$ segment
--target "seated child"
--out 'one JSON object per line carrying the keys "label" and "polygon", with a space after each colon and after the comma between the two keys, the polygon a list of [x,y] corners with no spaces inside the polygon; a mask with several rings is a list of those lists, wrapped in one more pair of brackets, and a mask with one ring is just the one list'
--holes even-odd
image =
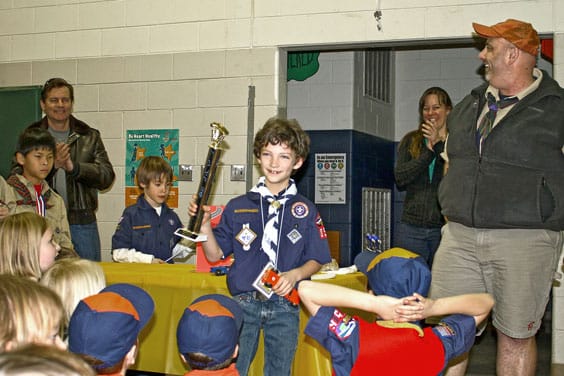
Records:
{"label": "seated child", "polygon": [[125,375],[127,369],[135,363],[138,345],[138,338],[141,331],[152,317],[154,310],[154,302],[150,295],[142,289],[136,286],[122,283],[110,285],[97,294],[82,299],[78,304],[71,317],[69,325],[69,350],[78,355],[91,365],[98,374],[110,374]]}
{"label": "seated child", "polygon": [[36,343],[59,347],[65,349],[66,347],[59,336],[60,328],[64,316],[62,304],[57,294],[48,288],[28,278],[6,274],[0,274],[0,353],[13,350],[30,343]]}
{"label": "seated child", "polygon": [[56,142],[52,135],[46,130],[38,128],[31,128],[25,130],[19,137],[15,154],[15,161],[18,165],[13,168],[12,173],[5,182],[0,181],[5,186],[0,189],[1,196],[0,201],[10,209],[9,214],[24,212],[34,212],[46,218],[53,231],[54,239],[62,247],[58,258],[67,257],[77,257],[71,239],[70,231],[65,204],[61,196],[51,189],[45,180],[52,170],[56,151]]}
{"label": "seated child", "polygon": [[238,376],[238,372],[233,361],[237,357],[239,336],[243,320],[243,313],[237,302],[226,296],[217,294],[203,295],[195,300],[185,310],[179,321],[177,329],[177,343],[182,360],[193,370],[185,375],[201,375],[214,374],[227,376],[231,375]]}
{"label": "seated child", "polygon": [[25,277],[38,281],[44,272],[48,270],[54,263],[57,255],[60,249],[59,245],[53,240],[54,235],[46,219],[34,213],[28,212],[21,213],[10,215],[0,222],[0,273],[10,274]]}
{"label": "seated child", "polygon": [[96,294],[102,290],[106,285],[104,272],[99,263],[86,259],[72,258],[58,260],[44,273],[39,282],[41,284],[50,288],[58,294],[62,301],[65,311],[65,327],[67,326],[71,315],[80,300],[88,296]]}
{"label": "seated child", "polygon": [[[337,286],[309,281],[302,281],[299,286],[299,293],[305,306],[312,315],[304,331],[329,351],[332,358],[334,373],[338,376],[371,374],[376,370],[383,375],[438,375],[443,371],[449,360],[469,351],[474,342],[477,325],[486,318],[494,304],[492,296],[488,294],[468,294],[434,300],[423,297],[429,289],[431,273],[423,258],[416,254],[400,248],[394,248],[375,255],[366,268],[359,266],[359,270],[365,270],[370,286],[376,295]],[[352,317],[335,307],[348,307],[375,313],[384,320],[368,322],[357,317]],[[436,326],[422,328],[416,323],[407,322],[433,316],[446,316]]]}
{"label": "seated child", "polygon": [[142,160],[136,173],[137,184],[143,192],[139,197],[136,204],[130,206],[125,209],[112,238],[112,257],[115,262],[161,263],[168,262],[172,263],[172,257],[188,249],[179,244],[180,237],[174,234],[175,230],[183,226],[177,214],[171,209],[166,204],[173,178],[173,172],[171,166],[162,158],[154,156],[148,156]]}
{"label": "seated child", "polygon": [[56,347],[36,344],[28,344],[16,350],[8,352],[0,353],[0,375],[5,376],[30,376],[34,375],[61,376],[95,376],[93,369],[85,362],[75,355],[65,350]]}

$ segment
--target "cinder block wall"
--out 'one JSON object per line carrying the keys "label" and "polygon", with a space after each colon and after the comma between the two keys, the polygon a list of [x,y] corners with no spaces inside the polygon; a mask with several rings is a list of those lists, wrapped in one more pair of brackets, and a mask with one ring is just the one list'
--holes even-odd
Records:
{"label": "cinder block wall", "polygon": [[[223,121],[232,132],[229,150],[222,161],[226,164],[246,162],[247,86],[256,86],[255,128],[277,112],[286,113],[285,56],[281,48],[356,45],[428,40],[469,38],[473,21],[489,24],[511,17],[530,21],[542,33],[555,33],[555,76],[562,84],[564,77],[564,0],[515,1],[403,0],[383,3],[380,31],[373,16],[376,1],[314,0],[310,1],[244,0],[10,0],[0,0],[0,87],[42,84],[50,76],[64,76],[77,86],[76,114],[100,129],[118,173],[115,185],[100,197],[99,217],[105,257],[109,248],[109,240],[123,207],[124,132],[128,128],[179,128],[181,136],[181,163],[202,163],[209,138],[207,124],[212,121]],[[230,197],[245,190],[244,183],[230,183],[221,170],[214,203],[222,204]],[[555,329],[555,360],[564,363],[564,325]],[[185,208],[189,195],[196,189],[197,183],[180,183],[180,206]],[[558,292],[555,301],[556,316],[564,314],[563,293]],[[503,9],[502,14],[491,9]],[[179,209],[185,219],[184,209]]]}

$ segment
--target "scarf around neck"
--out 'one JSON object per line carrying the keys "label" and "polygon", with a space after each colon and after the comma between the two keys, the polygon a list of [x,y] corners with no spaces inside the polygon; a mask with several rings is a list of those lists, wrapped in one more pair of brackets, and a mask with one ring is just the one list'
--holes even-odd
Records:
{"label": "scarf around neck", "polygon": [[[265,183],[266,179],[263,175],[259,180],[256,186],[251,189],[251,192],[259,193],[261,197],[261,217],[263,220],[263,228],[262,249],[268,256],[275,266],[277,265],[277,257],[280,234],[280,228],[283,220],[284,206],[288,200],[297,194],[297,189],[294,180],[290,178],[288,187],[276,195],[272,194]],[[265,223],[262,207],[262,199],[266,199],[269,203],[268,210],[268,214]]]}
{"label": "scarf around neck", "polygon": [[29,190],[25,184],[18,179],[17,175],[10,175],[6,182],[15,189],[17,193],[23,199],[15,201],[18,206],[35,206],[36,210],[39,215],[45,216],[45,210],[50,208],[53,206],[47,203],[51,195],[51,190],[49,189],[42,195],[36,194],[35,201],[33,198]]}

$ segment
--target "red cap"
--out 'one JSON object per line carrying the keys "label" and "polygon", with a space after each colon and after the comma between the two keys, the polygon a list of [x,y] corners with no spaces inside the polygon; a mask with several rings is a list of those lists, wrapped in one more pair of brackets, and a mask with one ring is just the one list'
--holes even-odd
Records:
{"label": "red cap", "polygon": [[533,28],[531,24],[519,20],[511,19],[506,19],[508,20],[496,24],[492,26],[487,26],[475,23],[472,24],[473,27],[476,33],[481,36],[487,38],[503,38],[505,39],[520,49],[534,56],[537,56],[540,40],[537,31]]}

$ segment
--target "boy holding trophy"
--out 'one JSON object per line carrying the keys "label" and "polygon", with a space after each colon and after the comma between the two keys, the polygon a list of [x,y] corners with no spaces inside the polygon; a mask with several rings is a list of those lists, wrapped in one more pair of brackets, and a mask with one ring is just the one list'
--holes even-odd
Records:
{"label": "boy holding trophy", "polygon": [[[292,363],[297,345],[299,326],[299,306],[289,299],[298,282],[309,277],[320,269],[321,265],[331,261],[325,228],[315,205],[305,197],[299,194],[292,176],[303,164],[309,152],[309,138],[297,121],[277,118],[270,118],[255,136],[253,151],[263,175],[250,191],[229,201],[218,226],[212,230],[209,219],[209,207],[204,205],[199,209],[205,213],[200,230],[208,239],[201,244],[208,261],[214,262],[232,254],[235,260],[227,275],[228,289],[244,311],[244,319],[239,345],[239,355],[236,366],[240,374],[246,375],[255,355],[261,329],[264,336],[265,360],[264,375],[290,375]],[[272,270],[279,274],[274,283],[265,282],[264,275],[272,275]],[[195,197],[190,205],[190,215],[197,215],[198,207]]]}

